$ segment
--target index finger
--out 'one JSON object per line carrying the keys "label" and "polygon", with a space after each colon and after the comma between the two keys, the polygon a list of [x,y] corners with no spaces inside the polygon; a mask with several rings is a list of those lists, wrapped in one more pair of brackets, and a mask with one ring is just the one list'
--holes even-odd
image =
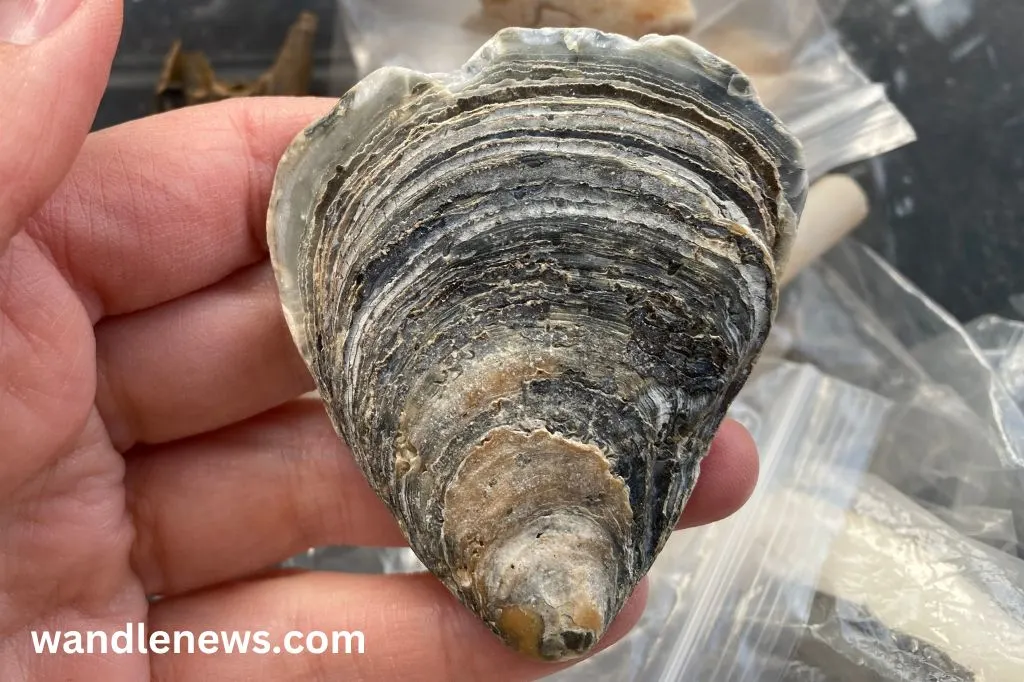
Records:
{"label": "index finger", "polygon": [[4,251],[13,236],[59,184],[71,165],[87,134],[108,78],[122,23],[122,3],[118,0],[65,0],[61,2],[45,2],[0,0],[0,175],[0,252]]}
{"label": "index finger", "polygon": [[327,112],[337,100],[314,98],[252,98],[182,109],[132,122],[90,135],[81,153],[62,185],[31,223],[29,231],[43,243],[85,303],[94,322],[103,316],[124,314],[155,306],[214,284],[239,269],[263,260],[267,256],[266,213],[277,164],[288,145],[301,130]]}

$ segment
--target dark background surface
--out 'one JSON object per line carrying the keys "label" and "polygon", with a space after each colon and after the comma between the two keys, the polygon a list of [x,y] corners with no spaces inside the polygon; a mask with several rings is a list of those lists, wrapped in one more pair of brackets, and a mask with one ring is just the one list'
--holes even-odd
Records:
{"label": "dark background surface", "polygon": [[[269,1],[263,0],[126,0],[124,11],[124,26],[108,89],[98,113],[94,128],[99,129],[153,113],[154,94],[164,59],[173,42],[180,37],[183,51],[204,51],[219,77],[226,80],[252,80],[271,66],[290,26],[304,9],[315,12],[319,19],[316,46],[313,91],[317,94],[328,94],[333,54],[347,54],[347,46],[335,44],[336,0]],[[354,67],[350,68],[348,80],[354,80]]]}
{"label": "dark background surface", "polygon": [[[1022,312],[1012,310],[1008,298],[1024,292],[1024,30],[1024,2],[1020,0],[851,0],[837,25],[849,51],[869,77],[888,86],[889,95],[914,126],[920,141],[855,170],[877,196],[878,213],[857,235],[962,321],[990,312],[1020,318]],[[962,20],[947,26],[929,26],[915,7],[942,4],[969,9]]]}
{"label": "dark background surface", "polygon": [[[1024,235],[1019,227],[1024,217],[1024,0],[849,0],[837,24],[849,52],[871,78],[888,86],[889,94],[919,132],[918,143],[848,169],[873,195],[874,213],[858,235],[952,314],[965,321],[986,313],[1023,317],[1010,305],[1010,297],[1024,292]],[[255,2],[251,0],[137,0],[126,2],[124,32],[108,91],[96,120],[97,129],[149,114],[162,61],[174,38],[183,38],[185,50],[206,50],[219,76],[229,79],[252,79],[271,64],[287,30],[303,8],[320,15],[313,93],[339,95],[328,83],[352,83],[355,69],[346,63],[347,48],[337,34],[336,0],[306,0],[302,2]],[[340,71],[331,72],[332,56],[342,55]],[[951,11],[934,10],[945,3]]]}

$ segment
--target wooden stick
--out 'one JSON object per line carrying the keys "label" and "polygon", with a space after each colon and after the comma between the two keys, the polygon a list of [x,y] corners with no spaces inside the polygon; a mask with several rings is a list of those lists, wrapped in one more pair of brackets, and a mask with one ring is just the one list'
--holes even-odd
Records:
{"label": "wooden stick", "polygon": [[810,189],[798,232],[794,242],[787,266],[781,280],[782,287],[786,285],[810,264],[823,255],[862,223],[869,213],[869,202],[866,194],[857,182],[845,175],[833,174],[821,178]]}

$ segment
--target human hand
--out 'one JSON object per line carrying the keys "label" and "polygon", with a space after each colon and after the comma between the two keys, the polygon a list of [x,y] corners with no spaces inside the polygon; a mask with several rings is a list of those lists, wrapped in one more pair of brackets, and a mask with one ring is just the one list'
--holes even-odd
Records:
{"label": "human hand", "polygon": [[[265,571],[284,559],[311,546],[330,544],[389,546],[404,543],[396,524],[368,486],[316,401],[296,399],[313,386],[287,331],[266,255],[265,216],[276,163],[294,135],[334,103],[315,99],[246,100],[182,110],[86,136],[107,80],[121,21],[121,0],[39,0],[41,22],[29,29],[23,20],[32,0],[0,0],[0,494],[0,680],[94,680],[295,679],[424,680],[535,679],[560,668],[523,659],[505,647],[431,576],[377,576]],[[366,655],[55,655],[34,653],[32,632],[122,631],[128,623],[146,623],[147,631],[363,631]],[[688,528],[726,517],[747,500],[757,475],[756,449],[742,426],[728,421],[717,436],[681,525]],[[646,594],[643,584],[608,633],[605,646],[621,637],[639,617]]]}

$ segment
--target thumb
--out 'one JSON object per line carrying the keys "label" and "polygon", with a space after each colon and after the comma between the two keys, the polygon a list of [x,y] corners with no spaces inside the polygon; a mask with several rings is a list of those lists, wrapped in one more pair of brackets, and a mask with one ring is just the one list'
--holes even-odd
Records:
{"label": "thumb", "polygon": [[0,0],[0,253],[4,250],[12,236],[54,191],[70,168],[91,127],[108,78],[121,27],[122,0]]}

